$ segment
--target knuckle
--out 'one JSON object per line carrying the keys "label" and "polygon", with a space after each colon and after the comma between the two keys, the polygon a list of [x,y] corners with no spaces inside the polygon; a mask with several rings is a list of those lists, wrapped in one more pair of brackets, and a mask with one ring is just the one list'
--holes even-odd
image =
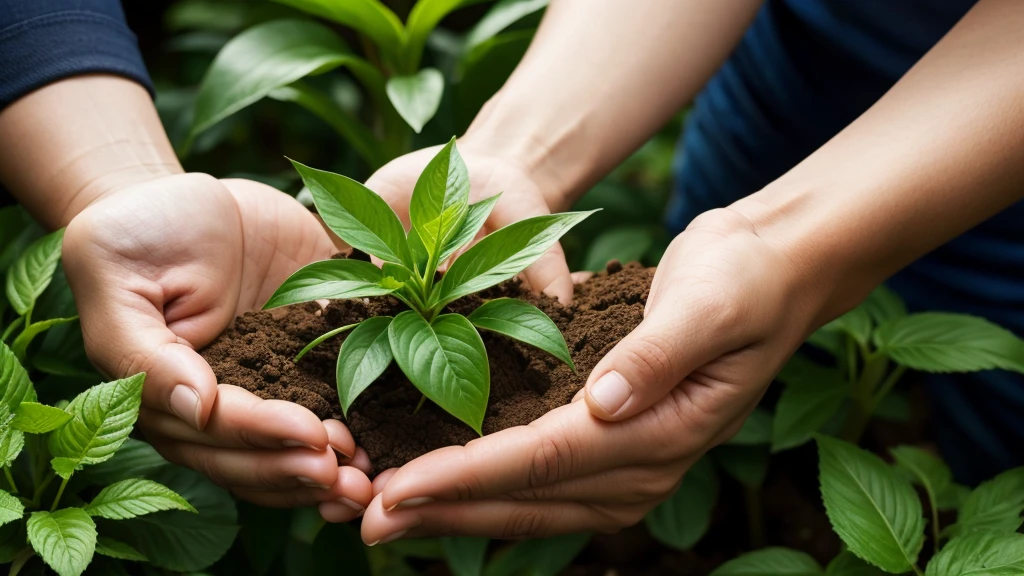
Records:
{"label": "knuckle", "polygon": [[526,538],[535,536],[544,532],[550,524],[550,517],[548,513],[539,509],[530,508],[515,510],[510,514],[503,529],[502,534],[502,538]]}
{"label": "knuckle", "polygon": [[575,466],[575,451],[570,441],[563,437],[541,437],[531,463],[527,485],[531,488],[537,488],[557,481],[571,475]]}
{"label": "knuckle", "polygon": [[215,484],[221,487],[227,487],[231,485],[227,478],[216,464],[212,455],[204,452],[198,452],[193,455],[189,462],[189,467],[202,474]]}
{"label": "knuckle", "polygon": [[628,363],[641,378],[647,380],[657,380],[670,376],[673,372],[673,362],[669,352],[671,345],[666,338],[657,334],[647,333],[633,339],[626,348],[623,360]]}

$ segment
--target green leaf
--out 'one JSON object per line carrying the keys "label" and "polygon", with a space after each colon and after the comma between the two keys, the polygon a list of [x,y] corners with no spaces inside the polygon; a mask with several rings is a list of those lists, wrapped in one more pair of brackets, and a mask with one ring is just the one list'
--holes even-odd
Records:
{"label": "green leaf", "polygon": [[929,562],[925,576],[1018,576],[1024,573],[1024,534],[981,531],[964,535],[952,540]]}
{"label": "green leaf", "polygon": [[10,349],[0,341],[0,387],[1,401],[6,405],[7,415],[14,414],[21,403],[27,401],[31,402],[36,400],[36,394],[28,375],[26,371]]}
{"label": "green leaf", "polygon": [[32,243],[14,262],[6,275],[6,293],[8,301],[19,315],[25,315],[34,305],[37,299],[51,282],[61,256],[61,251],[64,229],[60,229]]}
{"label": "green leaf", "polygon": [[960,508],[956,524],[948,528],[944,533],[955,535],[963,534],[976,530],[990,530],[1004,532],[1015,532],[1022,524],[1021,514],[1024,509],[1024,466],[1004,472],[980,485],[972,491]]}
{"label": "green leaf", "polygon": [[443,262],[472,241],[484,225],[494,206],[502,195],[500,193],[468,206],[468,211],[455,233],[447,242],[438,260],[439,262]]}
{"label": "green leaf", "polygon": [[70,420],[72,416],[63,410],[35,402],[22,402],[16,410],[11,425],[18,430],[29,433],[38,434],[49,432],[58,428]]}
{"label": "green leaf", "polygon": [[483,0],[419,0],[413,7],[409,15],[406,27],[407,37],[403,62],[410,69],[414,69],[419,65],[424,47],[430,34],[444,17],[452,11],[460,7],[479,2]]}
{"label": "green leaf", "polygon": [[959,510],[971,494],[971,489],[961,484],[953,483],[944,491],[937,495],[937,505],[939,509],[944,511],[955,510]]}
{"label": "green leaf", "polygon": [[573,212],[533,217],[514,223],[488,235],[456,259],[444,276],[441,285],[441,303],[447,303],[469,294],[477,292],[513,277],[540,258],[565,232],[596,211],[584,212]]}
{"label": "green leaf", "polygon": [[166,486],[183,497],[198,510],[198,514],[175,510],[159,512],[121,521],[100,520],[103,533],[129,544],[147,557],[152,565],[177,572],[201,570],[219,560],[231,546],[238,531],[236,509],[230,493],[214,484],[198,473],[179,467],[166,465],[148,478]]}
{"label": "green leaf", "polygon": [[1024,374],[1024,342],[1012,333],[982,318],[960,314],[930,312],[907,316],[890,322],[878,329],[875,334],[875,343],[879,350],[896,362],[916,370],[931,372],[969,372],[999,368]]}
{"label": "green leaf", "polygon": [[444,77],[439,70],[432,68],[424,68],[414,75],[394,76],[387,80],[386,89],[387,96],[398,113],[416,133],[420,133],[422,129],[435,115],[440,104],[444,89]]}
{"label": "green leaf", "polygon": [[340,2],[333,0],[275,0],[281,3],[289,5],[314,15],[322,17],[352,28],[371,39],[390,59],[395,60],[404,43],[405,31],[400,21],[394,13],[378,0],[347,0]]}
{"label": "green leaf", "polygon": [[106,485],[127,479],[152,475],[170,464],[147,443],[136,439],[129,438],[110,460],[91,466],[82,473],[83,478],[93,484],[100,485]]}
{"label": "green leaf", "polygon": [[26,547],[27,538],[25,522],[17,522],[0,526],[0,564],[7,564],[12,562]]}
{"label": "green leaf", "polygon": [[838,369],[822,367],[801,355],[794,355],[776,378],[786,385],[776,405],[773,423],[772,452],[777,452],[799,446],[810,440],[812,434],[820,430],[842,407],[851,390],[842,373]]}
{"label": "green leaf", "polygon": [[345,340],[342,345],[337,359],[336,378],[339,401],[346,417],[348,410],[359,394],[377,379],[391,363],[393,359],[388,330],[393,318],[388,316],[379,316],[369,318],[360,323]]}
{"label": "green leaf", "polygon": [[344,176],[307,167],[297,162],[291,161],[313,196],[317,210],[324,221],[338,236],[354,248],[387,261],[411,266],[411,259],[404,229],[396,214],[382,198],[361,184]]}
{"label": "green leaf", "polygon": [[649,512],[645,518],[645,523],[654,538],[666,546],[683,551],[692,548],[704,535],[710,526],[711,514],[717,501],[718,481],[711,460],[705,457],[697,461],[685,475],[679,488],[670,498]]}
{"label": "green leaf", "polygon": [[342,39],[330,29],[314,22],[299,20],[274,20],[253,27],[241,33],[225,45],[211,64],[199,88],[190,137],[194,137],[223,119],[267,96],[274,90],[292,83],[306,76],[325,72],[341,66],[350,66],[359,76],[378,74],[370,64],[352,53]]}
{"label": "green leaf", "polygon": [[725,563],[712,572],[709,576],[822,576],[824,573],[820,565],[808,554],[795,550],[779,547],[771,547],[744,554]]}
{"label": "green leaf", "polygon": [[5,491],[0,490],[0,526],[21,519],[24,515],[24,506],[18,498]]}
{"label": "green leaf", "polygon": [[770,453],[767,446],[755,445],[734,445],[726,444],[717,447],[709,453],[714,461],[731,476],[744,485],[751,488],[760,488],[763,483],[767,473]]}
{"label": "green leaf", "polygon": [[872,327],[872,320],[865,307],[862,305],[857,307],[822,327],[822,330],[843,333],[851,337],[861,345],[866,345],[871,337]]}
{"label": "green leaf", "polygon": [[466,35],[463,45],[463,52],[469,52],[475,47],[497,35],[511,25],[523,18],[546,8],[550,0],[499,0],[476,24]]}
{"label": "green leaf", "polygon": [[821,490],[827,514],[834,529],[850,550],[860,558],[888,572],[899,574],[912,570],[922,546],[924,537],[924,523],[921,504],[911,484],[876,456],[853,445],[833,438],[818,435],[817,439],[819,452]]}
{"label": "green leaf", "polygon": [[428,255],[440,255],[448,241],[454,236],[467,213],[470,187],[467,169],[452,138],[430,161],[416,182],[409,207],[410,220],[426,250]]}
{"label": "green leaf", "polygon": [[265,309],[321,299],[341,299],[358,298],[387,295],[394,291],[395,287],[385,287],[382,283],[384,276],[380,268],[368,262],[348,259],[332,259],[312,263],[303,267],[291,275],[281,284],[263,307]]}
{"label": "green leaf", "polygon": [[871,565],[865,562],[849,551],[843,551],[830,562],[826,570],[826,576],[885,576],[886,573]]}
{"label": "green leaf", "polygon": [[399,366],[413,384],[429,399],[480,434],[489,396],[490,380],[487,354],[478,332],[466,318],[457,314],[440,315],[430,324],[415,311],[405,311],[396,316],[389,328],[389,337],[393,354]]}
{"label": "green leaf", "polygon": [[862,305],[876,326],[880,326],[892,320],[898,319],[907,316],[907,311],[906,306],[901,297],[895,292],[883,284],[876,287]]}
{"label": "green leaf", "polygon": [[79,319],[76,315],[71,317],[53,318],[33,323],[24,329],[12,343],[11,347],[16,356],[20,358],[25,358],[28,347],[36,336],[48,330],[52,327],[73,322]]}
{"label": "green leaf", "polygon": [[27,525],[28,538],[33,548],[46,564],[61,576],[79,576],[84,572],[93,556],[97,538],[96,526],[88,514],[77,508],[67,508],[54,512],[38,511],[32,513]]}
{"label": "green leaf", "polygon": [[732,445],[753,445],[770,444],[772,440],[773,421],[773,417],[772,413],[758,405],[751,413],[745,421],[739,432],[725,443]]}
{"label": "green leaf", "polygon": [[472,537],[449,537],[442,539],[448,566],[453,576],[482,576],[483,572],[485,557],[490,540],[486,538]]}
{"label": "green leaf", "polygon": [[51,467],[57,475],[64,479],[68,479],[76,472],[84,468],[80,459],[69,458],[65,457],[56,457],[51,460]]}
{"label": "green leaf", "polygon": [[145,562],[148,560],[146,556],[127,544],[111,538],[103,536],[99,536],[96,545],[95,552],[102,555],[123,560]]}
{"label": "green leaf", "polygon": [[591,535],[586,533],[583,534],[572,534],[542,539],[533,539],[515,544],[496,557],[486,568],[484,576],[556,576],[562,573],[589,542]]}
{"label": "green leaf", "polygon": [[946,464],[936,457],[923,450],[909,446],[898,446],[889,450],[894,458],[897,468],[903,471],[912,482],[923,487],[932,505],[938,507],[938,495],[947,493],[953,482],[952,473]]}
{"label": "green leaf", "polygon": [[602,233],[593,240],[588,248],[584,262],[583,269],[597,272],[605,270],[610,261],[617,260],[623,263],[639,261],[651,247],[656,240],[650,226],[625,226],[613,228]]}
{"label": "green leaf", "polygon": [[80,460],[82,464],[87,465],[102,462],[112,457],[128,437],[138,416],[141,400],[141,395],[145,374],[138,374],[131,377],[95,386],[79,394],[65,409],[73,418],[49,436],[49,448],[53,456]]}
{"label": "green leaf", "polygon": [[468,316],[469,321],[478,328],[492,331],[536,347],[554,356],[565,363],[575,372],[575,367],[563,336],[556,324],[542,311],[533,305],[521,300],[510,298],[499,298],[485,302]]}
{"label": "green leaf", "polygon": [[106,487],[83,509],[91,516],[97,516],[115,520],[122,520],[166,510],[182,510],[195,513],[197,511],[185,499],[168,488],[154,481],[143,479],[128,479]]}
{"label": "green leaf", "polygon": [[[348,524],[335,524],[327,523],[321,527],[312,543],[311,555],[314,565],[313,570],[300,572],[304,576],[334,576],[342,573],[346,576],[371,576],[376,573],[371,570],[367,554],[367,549],[360,538],[358,529]],[[382,575],[395,576],[388,572],[381,572]]]}
{"label": "green leaf", "polygon": [[9,427],[0,433],[0,467],[7,466],[13,463],[23,449],[25,442],[24,433]]}

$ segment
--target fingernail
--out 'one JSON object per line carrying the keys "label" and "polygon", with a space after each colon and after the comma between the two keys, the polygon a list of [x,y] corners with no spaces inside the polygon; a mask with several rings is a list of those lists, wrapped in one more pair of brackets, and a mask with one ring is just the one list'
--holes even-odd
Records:
{"label": "fingernail", "polygon": [[327,489],[331,487],[321,484],[312,479],[307,477],[297,476],[296,478],[299,482],[308,487],[312,488]]}
{"label": "fingernail", "polygon": [[354,457],[345,453],[337,448],[333,446],[331,446],[334,451],[344,459],[346,460],[350,460]]}
{"label": "fingernail", "polygon": [[170,405],[171,409],[177,416],[197,429],[199,429],[201,406],[200,398],[196,391],[190,387],[185,385],[178,385],[174,387],[170,396]]}
{"label": "fingernail", "polygon": [[290,440],[283,440],[282,445],[287,448],[298,447],[310,449],[315,451],[322,452],[323,450],[312,445],[304,442],[288,439]]}
{"label": "fingernail", "polygon": [[338,502],[324,502],[318,505],[318,510],[322,518],[329,522],[346,522],[352,519],[352,513],[356,511],[357,517],[363,515],[365,508],[346,498],[339,498]]}
{"label": "fingernail", "polygon": [[620,410],[629,398],[632,392],[632,388],[622,375],[615,371],[610,371],[599,379],[592,387],[590,393],[591,397],[603,408],[610,414],[614,414]]}
{"label": "fingernail", "polygon": [[388,512],[398,509],[406,509],[411,508],[435,501],[430,497],[415,497],[400,502],[387,509]]}
{"label": "fingernail", "polygon": [[368,546],[374,546],[380,544],[386,544],[394,541],[400,538],[406,534],[410,530],[404,529],[372,543],[368,544]]}

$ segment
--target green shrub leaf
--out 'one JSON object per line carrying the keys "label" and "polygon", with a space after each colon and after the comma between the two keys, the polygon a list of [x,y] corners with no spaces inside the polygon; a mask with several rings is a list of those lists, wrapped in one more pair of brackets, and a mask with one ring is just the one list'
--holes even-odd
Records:
{"label": "green shrub leaf", "polygon": [[776,378],[786,385],[776,405],[772,433],[772,451],[776,452],[799,446],[810,440],[812,434],[820,430],[843,406],[851,390],[840,370],[821,366],[800,355],[794,355]]}
{"label": "green shrub leaf", "polygon": [[6,293],[8,301],[19,315],[25,315],[34,305],[36,301],[50,283],[60,260],[64,228],[42,237],[27,247],[13,263],[7,273],[6,284]]}
{"label": "green shrub leaf", "polygon": [[34,402],[22,402],[16,410],[10,426],[24,432],[38,434],[49,432],[60,427],[72,418],[71,414],[57,408]]}
{"label": "green shrub leaf", "polygon": [[416,182],[409,207],[410,220],[425,248],[428,254],[440,255],[449,240],[454,236],[467,213],[470,187],[467,169],[457,149],[454,137],[431,159]]}
{"label": "green shrub leaf", "polygon": [[467,317],[474,326],[501,334],[536,347],[554,356],[565,363],[575,372],[575,367],[563,336],[555,323],[542,311],[533,305],[521,300],[509,298],[499,298],[483,303]]}
{"label": "green shrub leaf", "polygon": [[378,0],[347,0],[340,2],[333,0],[275,0],[281,3],[289,5],[314,15],[322,17],[352,28],[371,39],[382,52],[394,61],[404,43],[405,31],[398,17],[386,6]]}
{"label": "green shrub leaf", "polygon": [[980,531],[954,538],[929,562],[925,576],[1018,576],[1024,573],[1024,534]]}
{"label": "green shrub leaf", "polygon": [[894,458],[897,468],[903,471],[912,482],[921,486],[925,489],[931,504],[937,508],[940,494],[945,494],[953,483],[952,474],[947,465],[938,458],[920,449],[909,446],[899,446],[889,450]]}
{"label": "green shrub leaf", "polygon": [[1015,532],[1022,524],[1021,514],[1024,509],[1024,466],[1004,472],[980,485],[971,492],[960,508],[956,523],[943,532],[950,535],[964,534],[976,530],[988,530],[1004,532]]}
{"label": "green shrub leaf", "polygon": [[82,574],[92,559],[96,545],[97,535],[96,527],[92,519],[83,510],[76,508],[68,508],[54,512],[38,511],[32,513],[27,524],[28,539],[36,553],[43,559],[45,563],[61,576],[78,576]]}
{"label": "green shrub leaf", "polygon": [[865,562],[849,551],[843,551],[830,562],[826,570],[826,576],[884,576],[887,574],[876,567]]}
{"label": "green shrub leaf", "polygon": [[395,287],[386,287],[382,282],[385,278],[381,269],[368,262],[344,259],[332,259],[312,263],[303,267],[291,275],[281,284],[263,307],[265,309],[321,299],[339,299],[358,298],[387,295],[394,291]]}
{"label": "green shrub leaf", "polygon": [[389,328],[389,338],[394,356],[399,366],[414,385],[429,399],[480,434],[489,394],[490,383],[488,361],[485,348],[478,332],[466,318],[457,314],[440,315],[430,324],[415,311],[405,311],[396,316]]}
{"label": "green shrub leaf", "polygon": [[387,203],[378,195],[359,183],[344,176],[314,169],[292,161],[312,195],[317,209],[326,224],[343,240],[357,249],[390,262],[412,265],[404,227],[398,217]]}
{"label": "green shrub leaf", "polygon": [[68,479],[77,471],[81,470],[83,466],[80,459],[69,458],[65,457],[56,457],[51,460],[51,467],[57,475],[64,479]]}
{"label": "green shrub leaf", "polygon": [[16,413],[18,406],[23,402],[32,402],[36,400],[36,394],[27,372],[10,349],[0,341],[0,394],[2,394],[2,401],[6,406],[5,418]]}
{"label": "green shrub leaf", "polygon": [[108,485],[125,479],[148,476],[169,465],[152,446],[145,442],[129,438],[116,453],[112,459],[89,467],[83,474],[83,478],[96,485]]}
{"label": "green shrub leaf", "polygon": [[525,574],[532,576],[557,576],[562,573],[589,542],[592,535],[585,533],[558,536],[549,538],[528,540],[516,544],[499,555],[489,564],[484,572],[485,576],[521,576]]}
{"label": "green shrub leaf", "polygon": [[79,394],[65,409],[73,418],[49,436],[49,448],[53,456],[80,460],[83,465],[98,463],[110,459],[127,438],[138,416],[141,400],[141,395],[145,374],[138,374],[131,377],[95,386]]}
{"label": "green shrub leaf", "polygon": [[550,0],[499,0],[476,24],[467,34],[464,41],[463,50],[467,53],[480,44],[494,37],[514,23],[527,16],[547,7]]}
{"label": "green shrub leaf", "polygon": [[711,460],[706,457],[700,459],[688,470],[676,492],[667,500],[649,512],[645,518],[645,523],[652,536],[661,543],[674,549],[683,551],[691,548],[702,538],[710,526],[711,514],[717,501],[718,481]]}
{"label": "green shrub leaf", "polygon": [[16,430],[8,426],[4,430],[0,431],[0,467],[9,466],[19,455],[25,444],[24,433],[19,430]]}
{"label": "green shrub leaf", "polygon": [[493,208],[501,196],[500,193],[473,204],[469,205],[467,214],[455,233],[447,243],[438,260],[439,262],[443,262],[472,241],[483,227]]}
{"label": "green shrub leaf", "polygon": [[615,260],[626,263],[640,260],[650,249],[655,240],[654,234],[650,226],[624,226],[613,228],[601,233],[591,242],[586,254],[582,269],[597,272],[604,270],[610,261]]}
{"label": "green shrub leaf", "polygon": [[750,488],[760,488],[764,481],[768,470],[770,453],[766,445],[736,445],[726,444],[717,447],[709,453],[716,464],[717,464],[740,483]]}
{"label": "green shrub leaf", "polygon": [[148,560],[147,557],[126,543],[104,536],[99,536],[96,543],[95,552],[102,555],[123,560],[144,562]]}
{"label": "green shrub leaf", "polygon": [[1024,373],[1024,341],[1008,331],[982,318],[959,314],[931,312],[907,316],[890,322],[878,329],[875,334],[875,342],[879,350],[896,362],[916,370],[931,372],[970,372],[997,368]]}
{"label": "green shrub leaf", "polygon": [[481,0],[420,0],[411,8],[406,27],[407,35],[404,58],[404,64],[412,70],[420,63],[423,50],[429,36],[441,20],[452,11],[460,7],[483,1]]}
{"label": "green shrub leaf", "polygon": [[396,76],[389,78],[386,85],[386,92],[390,101],[399,114],[416,133],[420,133],[422,129],[435,115],[440,104],[444,89],[444,77],[439,70],[432,68],[424,68],[414,75]]}
{"label": "green shrub leaf", "polygon": [[0,490],[0,526],[21,519],[24,515],[24,506],[18,498],[5,491]]}
{"label": "green shrub leaf", "polygon": [[906,306],[901,297],[888,287],[883,284],[876,287],[862,305],[876,326],[880,326],[890,321],[898,319],[906,316],[907,312]]}
{"label": "green shrub leaf", "polygon": [[33,323],[23,329],[21,333],[16,337],[12,343],[11,347],[16,356],[23,359],[25,358],[28,347],[35,337],[55,326],[71,323],[79,319],[76,315],[70,317],[52,318]]}
{"label": "green shrub leaf", "polygon": [[822,576],[824,573],[820,565],[808,554],[795,550],[779,547],[771,547],[744,554],[725,563],[712,572],[710,576]]}
{"label": "green shrub leaf", "polygon": [[861,345],[866,345],[870,339],[872,330],[872,320],[865,306],[861,305],[834,320],[820,329],[827,332],[837,332],[845,334],[851,337]]}
{"label": "green shrub leaf", "polygon": [[267,96],[273,91],[309,75],[322,73],[341,66],[350,66],[355,74],[362,76],[378,74],[369,63],[352,53],[342,39],[328,28],[315,22],[285,19],[272,21],[257,25],[241,33],[226,44],[213,61],[200,86],[196,101],[191,136],[195,136],[227,117]]}
{"label": "green shrub leaf", "polygon": [[921,504],[911,484],[876,456],[853,445],[833,438],[818,435],[817,439],[819,452],[821,490],[827,514],[834,529],[852,552],[862,559],[886,571],[897,574],[911,571],[923,544],[924,524]]}
{"label": "green shrub leaf", "polygon": [[773,424],[773,417],[772,413],[758,405],[751,413],[744,422],[739,432],[725,443],[732,445],[755,445],[770,444],[772,440]]}
{"label": "green shrub leaf", "polygon": [[482,576],[486,552],[490,540],[486,538],[472,537],[449,537],[442,539],[442,543],[449,568],[454,576]]}
{"label": "green shrub leaf", "polygon": [[441,286],[441,302],[446,303],[497,284],[514,276],[536,261],[570,229],[596,211],[564,213],[534,217],[519,221],[489,234],[455,260],[443,278]]}
{"label": "green shrub leaf", "polygon": [[115,520],[122,520],[166,510],[182,510],[195,513],[196,511],[184,498],[165,486],[151,480],[141,479],[127,479],[106,487],[83,509],[91,516],[97,516]]}
{"label": "green shrub leaf", "polygon": [[339,401],[346,417],[349,408],[361,392],[376,380],[392,362],[393,358],[388,331],[393,318],[388,316],[378,316],[369,318],[360,323],[343,342],[337,359],[336,378]]}

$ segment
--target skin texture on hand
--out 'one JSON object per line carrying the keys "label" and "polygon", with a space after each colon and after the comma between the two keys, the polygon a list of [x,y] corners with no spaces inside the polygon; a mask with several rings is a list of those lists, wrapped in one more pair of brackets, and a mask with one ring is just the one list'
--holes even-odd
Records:
{"label": "skin texture on hand", "polygon": [[[476,535],[509,538],[532,537],[596,529],[610,531],[638,522],[648,511],[670,495],[689,466],[707,450],[735,434],[776,373],[809,332],[816,303],[801,301],[802,287],[792,284],[789,259],[757,236],[746,219],[728,209],[707,213],[671,244],[657,272],[641,325],[620,342],[593,371],[588,388],[616,373],[629,381],[646,384],[620,407],[595,405],[581,395],[572,404],[555,409],[529,425],[508,429],[457,447],[440,448],[374,480],[377,494],[363,518],[362,535],[366,543],[430,535]],[[591,412],[615,417],[623,422],[606,422]]]}
{"label": "skin texture on hand", "polygon": [[147,372],[139,427],[159,452],[173,462],[198,470],[240,496],[268,506],[292,506],[349,500],[352,517],[370,500],[370,485],[364,472],[351,466],[339,467],[339,462],[369,468],[365,453],[357,451],[349,431],[338,422],[323,423],[300,405],[280,400],[263,400],[242,389],[218,383],[211,369],[195,350],[211,342],[239,313],[259,308],[286,276],[305,263],[329,257],[335,249],[318,221],[294,199],[265,185],[245,180],[218,180],[202,174],[182,174],[151,180],[102,197],[76,216],[66,230],[63,253],[65,270],[80,313],[87,352],[98,368],[112,377]]}

